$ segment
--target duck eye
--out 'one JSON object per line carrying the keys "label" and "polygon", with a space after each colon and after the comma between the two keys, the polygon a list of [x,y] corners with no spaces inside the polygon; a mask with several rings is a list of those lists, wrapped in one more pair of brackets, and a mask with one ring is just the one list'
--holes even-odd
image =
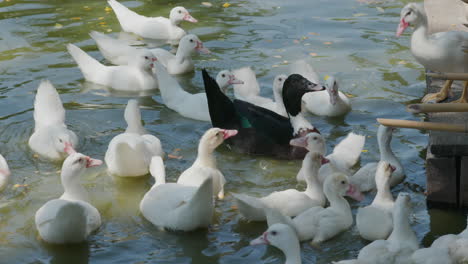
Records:
{"label": "duck eye", "polygon": [[190,39],[190,42],[193,42],[193,39]]}
{"label": "duck eye", "polygon": [[148,56],[144,56],[144,57],[147,61],[149,58]]}
{"label": "duck eye", "polygon": [[411,10],[407,12],[405,16],[407,16],[411,14],[413,12]]}
{"label": "duck eye", "polygon": [[63,140],[61,139],[58,140],[60,141],[58,142],[63,143]]}
{"label": "duck eye", "polygon": [[341,182],[341,184],[345,184],[346,183],[343,179]]}
{"label": "duck eye", "polygon": [[180,10],[177,12],[180,14],[183,12]]}
{"label": "duck eye", "polygon": [[270,233],[274,236],[277,235],[277,231],[273,231]]}
{"label": "duck eye", "polygon": [[280,81],[282,81],[282,78],[277,79]]}
{"label": "duck eye", "polygon": [[317,137],[313,137],[313,140],[317,140]]}
{"label": "duck eye", "polygon": [[225,78],[226,77],[225,74],[222,74],[222,77]]}

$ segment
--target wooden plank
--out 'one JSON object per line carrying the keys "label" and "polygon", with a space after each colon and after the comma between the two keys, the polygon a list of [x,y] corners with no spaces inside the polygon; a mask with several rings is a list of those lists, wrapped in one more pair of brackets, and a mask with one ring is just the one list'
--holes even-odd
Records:
{"label": "wooden plank", "polygon": [[457,181],[456,158],[445,158],[435,157],[428,152],[428,156],[426,160],[426,169],[427,201],[437,203],[446,203],[456,205],[458,204],[457,191]]}
{"label": "wooden plank", "polygon": [[[436,131],[429,131],[429,143],[428,150],[436,156],[440,157],[463,156],[468,156],[468,133],[451,133]],[[468,127],[468,113],[438,112],[436,113],[429,113],[427,116],[427,121],[432,122],[444,122],[448,123],[461,124]],[[439,91],[445,81],[428,77],[426,79],[428,91],[430,93]],[[462,86],[462,82],[455,81],[452,86],[453,95],[446,101],[449,102],[458,99],[461,94]]]}
{"label": "wooden plank", "polygon": [[468,207],[468,156],[466,156],[461,158],[460,179],[460,184],[459,188],[460,188],[459,196],[459,201],[460,207]]}

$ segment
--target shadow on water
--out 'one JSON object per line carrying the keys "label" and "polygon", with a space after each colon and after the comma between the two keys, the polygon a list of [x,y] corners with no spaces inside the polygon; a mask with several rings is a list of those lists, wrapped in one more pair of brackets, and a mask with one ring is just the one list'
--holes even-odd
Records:
{"label": "shadow on water", "polygon": [[59,264],[63,263],[72,264],[85,264],[89,263],[90,251],[90,244],[87,242],[75,244],[63,245],[55,245],[47,244],[43,242],[45,248],[52,258],[50,260],[49,264]]}

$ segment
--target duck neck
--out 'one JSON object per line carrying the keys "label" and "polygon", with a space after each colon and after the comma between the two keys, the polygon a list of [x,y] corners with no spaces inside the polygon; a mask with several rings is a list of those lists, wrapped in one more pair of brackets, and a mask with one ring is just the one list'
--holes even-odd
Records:
{"label": "duck neck", "polygon": [[391,148],[391,139],[389,138],[379,138],[378,140],[378,144],[380,152],[380,160],[384,160],[388,161],[390,158],[390,160],[394,160],[396,158]]}
{"label": "duck neck", "polygon": [[175,60],[176,60],[178,64],[182,64],[183,63],[187,60],[191,60],[191,53],[187,51],[180,47],[179,47],[177,51],[175,56]]}
{"label": "duck neck", "polygon": [[330,207],[336,208],[341,211],[344,212],[349,212],[351,215],[351,210],[349,205],[345,198],[341,195],[340,195],[335,191],[325,188],[324,191],[326,197],[329,201],[330,205]]}
{"label": "duck neck", "polygon": [[301,112],[300,112],[295,116],[290,115],[290,121],[292,126],[294,130],[293,135],[295,136],[299,134],[302,130],[309,130],[307,129],[313,130],[314,128],[311,123],[307,120]]}
{"label": "duck neck", "polygon": [[301,264],[300,245],[298,240],[295,241],[290,243],[289,243],[287,247],[283,249],[282,250],[285,255],[286,259],[286,260],[285,264]]}
{"label": "duck neck", "polygon": [[217,168],[216,164],[216,160],[213,153],[214,150],[210,148],[203,144],[199,144],[198,150],[198,154],[197,158],[194,163],[201,166],[208,167],[215,169]]}
{"label": "duck neck", "polygon": [[62,181],[62,185],[64,189],[64,192],[60,198],[60,199],[69,200],[75,200],[84,201],[88,202],[88,193],[84,187],[80,184],[79,179],[80,177],[77,175],[67,175],[71,173],[72,172],[64,171],[62,169],[61,177]]}
{"label": "duck neck", "polygon": [[282,111],[280,112],[286,113],[286,111],[283,100],[281,93],[277,92],[279,91],[274,90],[274,94],[275,104],[278,106],[276,107]]}
{"label": "duck neck", "polygon": [[308,152],[305,157],[302,165],[304,170],[303,172],[304,178],[307,184],[307,186],[305,192],[309,197],[321,200],[325,200],[325,199],[322,186],[318,180],[318,176],[319,168],[313,165],[311,161],[311,157],[312,153]]}
{"label": "duck neck", "polygon": [[393,215],[393,230],[389,238],[387,239],[390,241],[408,241],[411,239],[416,240],[413,230],[411,228],[409,221],[409,213],[404,211],[407,211],[405,210],[401,210],[401,208],[395,208]]}
{"label": "duck neck", "polygon": [[412,42],[417,42],[422,40],[428,43],[429,42],[428,39],[429,35],[428,24],[427,19],[425,15],[421,15],[421,22],[416,25],[413,33],[411,39],[412,44],[414,43]]}
{"label": "duck neck", "polygon": [[376,203],[380,203],[389,201],[393,201],[393,197],[390,191],[390,184],[388,180],[386,180],[385,183],[380,183],[382,184],[377,185],[377,193],[372,204]]}

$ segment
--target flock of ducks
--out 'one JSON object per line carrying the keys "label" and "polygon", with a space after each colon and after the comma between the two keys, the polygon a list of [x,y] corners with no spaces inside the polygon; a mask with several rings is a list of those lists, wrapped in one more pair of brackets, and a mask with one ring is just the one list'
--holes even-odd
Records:
{"label": "flock of ducks", "polygon": [[[194,65],[191,55],[195,52],[210,53],[197,36],[187,33],[179,26],[182,21],[197,22],[184,7],[173,7],[169,19],[161,17],[152,18],[139,15],[114,0],[108,0],[124,30],[146,38],[164,39],[170,44],[179,44],[175,55],[163,49],[136,48],[98,32],[90,33],[104,57],[115,66],[105,66],[71,43],[66,47],[88,81],[107,86],[117,90],[138,91],[159,89],[166,106],[186,117],[211,122],[213,127],[205,132],[199,142],[197,159],[172,183],[166,182],[162,143],[158,138],[148,133],[142,125],[139,106],[136,100],[129,100],[124,113],[127,129],[109,142],[105,157],[108,173],[124,177],[138,177],[150,173],[156,181],[140,202],[140,210],[143,216],[156,226],[164,229],[187,231],[207,227],[212,221],[215,204],[214,196],[222,200],[226,194],[224,187],[226,180],[215,161],[214,150],[224,142],[234,151],[272,156],[278,158],[303,160],[296,180],[306,182],[306,190],[289,189],[275,192],[263,197],[232,193],[241,217],[251,221],[267,221],[269,228],[250,245],[270,244],[284,251],[287,264],[301,263],[300,241],[309,241],[316,246],[353,226],[353,216],[346,195],[360,202],[363,198],[363,192],[377,191],[373,203],[358,209],[356,217],[357,228],[361,237],[372,242],[359,252],[357,259],[335,262],[340,264],[396,263],[467,263],[468,229],[457,235],[448,235],[438,238],[429,248],[419,249],[419,243],[409,221],[411,210],[410,195],[401,192],[395,201],[390,189],[404,180],[405,173],[402,165],[390,148],[393,128],[382,126],[378,127],[378,142],[381,160],[364,165],[355,173],[352,169],[359,159],[365,143],[365,136],[350,133],[327,154],[325,138],[304,116],[304,112],[327,116],[345,115],[351,108],[348,98],[338,90],[338,82],[330,75],[322,87],[313,68],[302,60],[292,63],[289,75],[277,75],[273,82],[274,100],[261,96],[255,74],[250,67],[219,72],[215,80],[203,69],[205,93],[193,94],[186,92],[171,75],[193,71]],[[103,162],[77,152],[78,136],[65,125],[65,111],[57,91],[49,81],[42,81],[38,88],[34,104],[35,129],[29,140],[29,146],[38,155],[54,160],[64,160],[61,172],[61,181],[64,191],[63,195],[46,203],[36,212],[35,221],[40,237],[46,242],[57,244],[82,242],[101,225],[100,212],[89,202],[87,190],[78,181],[88,168],[101,165]],[[412,38],[412,50],[417,60],[429,69],[438,70],[448,68],[465,72],[466,57],[457,56],[461,46],[452,45],[458,39],[468,40],[467,34],[459,32],[427,35],[427,19],[422,5],[411,3],[403,8],[397,35],[401,34],[409,25],[416,26]],[[0,190],[6,187],[10,173],[6,160],[0,154]],[[422,53],[436,54],[438,49],[445,49],[447,57],[434,58]],[[232,100],[226,95],[227,88],[232,84],[236,99]],[[463,61],[463,67],[454,65]]]}

